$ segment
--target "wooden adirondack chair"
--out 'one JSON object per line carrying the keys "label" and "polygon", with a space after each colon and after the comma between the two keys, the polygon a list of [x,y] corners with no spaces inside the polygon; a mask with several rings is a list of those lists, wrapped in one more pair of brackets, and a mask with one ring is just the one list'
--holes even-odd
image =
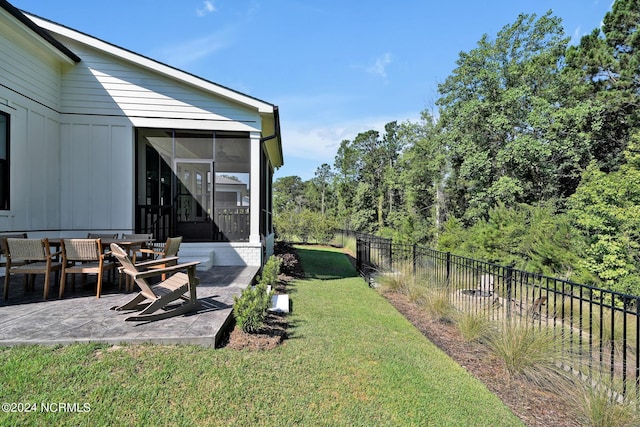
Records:
{"label": "wooden adirondack chair", "polygon": [[[127,321],[153,321],[163,319],[196,310],[199,306],[196,294],[196,288],[198,281],[196,274],[196,267],[200,262],[192,262],[167,266],[162,268],[151,268],[160,263],[167,263],[167,258],[134,264],[126,251],[116,244],[111,244],[111,251],[121,264],[121,271],[131,277],[141,290],[130,302],[111,308],[116,311],[137,310],[141,313],[126,318]],[[163,275],[171,275],[157,284],[151,284],[147,279]],[[173,305],[177,300],[182,300],[182,305]]]}

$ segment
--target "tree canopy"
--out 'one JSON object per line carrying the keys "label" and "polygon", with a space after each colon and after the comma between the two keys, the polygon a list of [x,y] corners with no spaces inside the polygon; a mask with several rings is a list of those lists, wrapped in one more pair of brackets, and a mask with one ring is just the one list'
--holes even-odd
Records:
{"label": "tree canopy", "polygon": [[339,227],[373,233],[405,242],[420,243],[495,262],[515,264],[531,271],[571,278],[625,292],[640,294],[640,99],[640,0],[616,0],[599,28],[584,36],[578,44],[570,45],[559,18],[549,12],[541,16],[522,14],[492,37],[485,34],[469,52],[460,52],[454,71],[438,87],[437,111],[424,111],[417,122],[389,122],[382,133],[372,129],[340,143],[333,165],[323,164],[309,182],[291,177],[277,179],[274,189],[274,208],[282,218],[291,218],[306,211],[317,213]]}

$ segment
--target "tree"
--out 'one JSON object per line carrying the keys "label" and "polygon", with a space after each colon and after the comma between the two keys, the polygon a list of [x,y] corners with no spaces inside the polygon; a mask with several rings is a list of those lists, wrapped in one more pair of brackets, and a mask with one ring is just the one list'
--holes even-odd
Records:
{"label": "tree", "polygon": [[600,170],[596,163],[592,163],[584,173],[581,185],[569,201],[569,212],[576,226],[583,234],[589,245],[582,262],[583,266],[599,278],[602,285],[608,289],[640,296],[640,149],[640,133],[635,133],[627,150],[623,153],[627,162],[614,172],[607,173]]}
{"label": "tree", "polygon": [[314,182],[320,190],[321,196],[321,207],[320,211],[323,216],[325,215],[326,205],[326,198],[327,194],[333,175],[331,168],[327,163],[324,163],[316,169],[315,175]]}
{"label": "tree", "polygon": [[605,171],[615,170],[623,161],[623,152],[631,134],[640,125],[640,114],[638,110],[640,92],[640,0],[617,0],[613,3],[612,10],[605,15],[602,27],[583,37],[579,45],[569,47],[567,53],[567,62],[570,70],[586,83],[580,90],[585,98],[591,100],[600,112],[592,132],[592,153],[600,168]]}
{"label": "tree", "polygon": [[436,121],[430,113],[426,110],[421,113],[421,120],[415,123],[407,121],[401,124],[398,129],[398,137],[402,142],[403,150],[396,166],[397,174],[395,189],[400,204],[398,211],[391,211],[387,223],[395,232],[393,237],[397,240],[407,240],[413,243],[422,243],[433,242],[437,235],[441,219],[444,215],[444,197],[442,184],[445,176],[446,154],[440,131]]}
{"label": "tree", "polygon": [[569,196],[578,185],[581,172],[590,159],[588,134],[581,131],[594,114],[593,107],[572,95],[577,76],[560,72],[568,39],[564,35],[559,18],[553,17],[550,12],[538,19],[533,15],[520,15],[514,24],[504,26],[493,42],[485,35],[480,41],[477,48],[468,53],[461,53],[454,71],[439,88],[442,97],[436,102],[440,107],[440,118],[449,157],[451,172],[446,181],[450,210],[469,224],[487,217],[490,208],[498,203],[509,205],[520,203],[536,204],[545,201]]}
{"label": "tree", "polygon": [[287,176],[276,179],[273,185],[273,206],[274,214],[283,213],[293,211],[298,211],[302,208],[304,201],[304,184],[300,177],[296,176]]}

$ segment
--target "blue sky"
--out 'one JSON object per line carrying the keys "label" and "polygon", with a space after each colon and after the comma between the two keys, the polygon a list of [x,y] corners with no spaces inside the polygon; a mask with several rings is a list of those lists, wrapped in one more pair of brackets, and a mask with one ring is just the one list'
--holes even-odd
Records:
{"label": "blue sky", "polygon": [[139,0],[96,2],[82,0],[9,0],[18,8],[64,25],[279,106],[280,110],[285,164],[274,177],[296,175],[308,181],[323,162],[332,165],[339,143],[369,129],[381,130],[390,121],[416,121],[421,111],[434,109],[438,85],[450,75],[460,52],[474,49],[484,33],[492,37],[504,26],[514,22],[519,13],[534,13],[540,16],[550,9],[563,20],[566,35],[574,40],[598,27],[613,0],[400,0],[395,2],[372,0],[366,2],[326,0]]}

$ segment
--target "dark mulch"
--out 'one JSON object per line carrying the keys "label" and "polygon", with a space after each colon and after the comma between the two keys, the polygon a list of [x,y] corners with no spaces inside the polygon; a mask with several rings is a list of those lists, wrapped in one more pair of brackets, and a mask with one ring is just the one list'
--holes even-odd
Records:
{"label": "dark mulch", "polygon": [[[498,359],[481,343],[466,343],[453,324],[434,320],[424,309],[409,301],[406,296],[392,292],[382,294],[395,308],[431,341],[500,398],[528,427],[577,427],[581,425],[572,419],[570,408],[562,397],[534,385],[523,379],[510,378],[502,362]],[[286,316],[269,314],[262,330],[255,334],[248,334],[235,327],[231,332],[226,347],[236,349],[259,350],[267,350],[275,348],[286,340],[288,323]],[[276,254],[285,257],[278,283],[274,290],[278,293],[285,293],[288,281],[304,277],[295,249],[287,244],[276,245]],[[353,262],[353,257],[348,255]]]}

